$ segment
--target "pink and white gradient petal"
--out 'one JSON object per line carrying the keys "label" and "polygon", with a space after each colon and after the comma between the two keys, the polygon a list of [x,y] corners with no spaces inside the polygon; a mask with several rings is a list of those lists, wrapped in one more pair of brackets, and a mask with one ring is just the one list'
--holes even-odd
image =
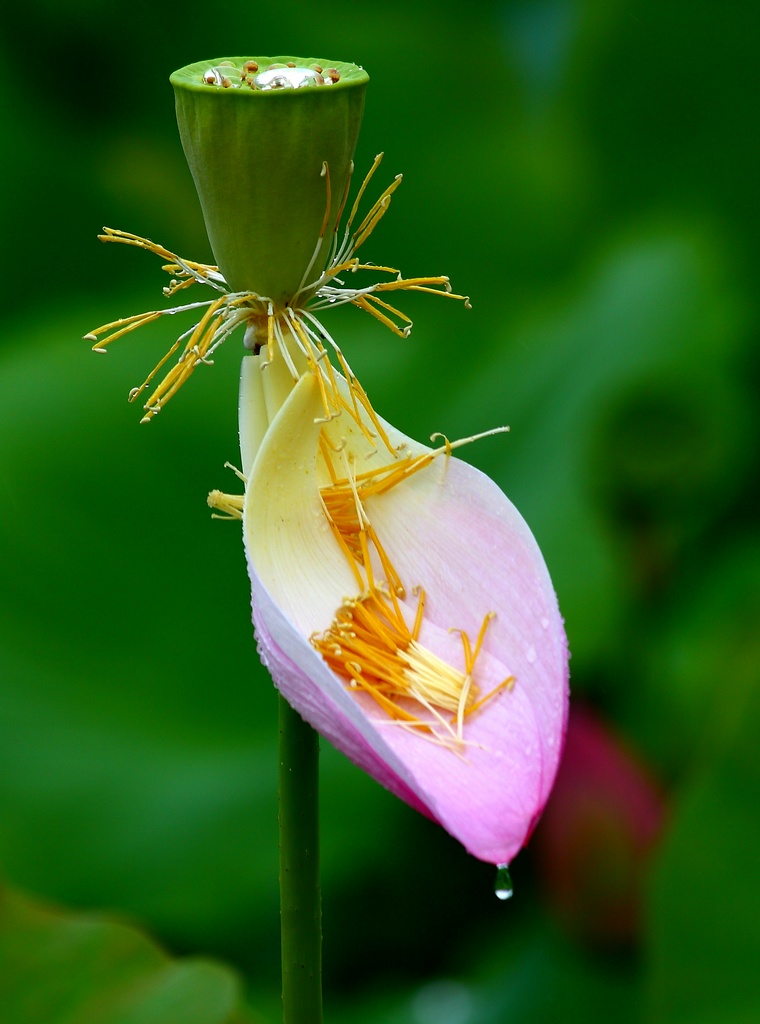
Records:
{"label": "pink and white gradient petal", "polygon": [[[309,723],[375,779],[418,810],[437,821],[475,856],[491,863],[508,863],[526,842],[546,802],[557,771],[566,726],[568,694],[567,650],[563,625],[548,572],[534,538],[514,506],[488,477],[458,459],[442,456],[394,488],[365,500],[371,523],[410,594],[417,585],[426,590],[425,616],[419,642],[457,668],[464,663],[460,629],[474,640],[486,615],[493,613],[473,675],[480,694],[488,694],[511,676],[515,685],[496,694],[466,719],[461,749],[440,745],[393,721],[367,694],[352,692],[309,643],[310,635],[329,626],[341,602],[358,590],[339,547],[323,518],[319,496],[317,405],[314,383],[304,376],[271,422],[248,479],[244,535],[252,588],[253,618],[261,656],[282,694]],[[392,430],[394,444],[405,440],[414,454],[425,449]]]}

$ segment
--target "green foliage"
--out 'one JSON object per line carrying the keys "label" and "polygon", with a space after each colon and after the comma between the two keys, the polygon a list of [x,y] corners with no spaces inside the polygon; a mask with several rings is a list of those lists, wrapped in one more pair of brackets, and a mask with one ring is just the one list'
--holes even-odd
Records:
{"label": "green foliage", "polygon": [[[673,825],[654,874],[650,904],[651,924],[651,969],[648,994],[654,1021],[697,1024],[754,1022],[760,1013],[760,989],[755,968],[759,955],[757,856],[760,767],[757,738],[760,730],[760,692],[757,673],[760,653],[756,611],[760,606],[760,551],[756,543],[738,547],[714,569],[703,593],[689,599],[677,643],[683,653],[681,671],[687,673],[693,695],[681,700],[687,720],[709,721],[704,744],[694,758],[696,766],[675,810]],[[684,677],[675,693],[687,693]]]}
{"label": "green foliage", "polygon": [[177,1024],[253,1024],[254,1019],[240,1002],[240,982],[226,967],[198,959],[174,961],[132,926],[99,916],[67,914],[41,905],[6,889],[0,896],[0,1000],[5,1024],[103,1024]]}

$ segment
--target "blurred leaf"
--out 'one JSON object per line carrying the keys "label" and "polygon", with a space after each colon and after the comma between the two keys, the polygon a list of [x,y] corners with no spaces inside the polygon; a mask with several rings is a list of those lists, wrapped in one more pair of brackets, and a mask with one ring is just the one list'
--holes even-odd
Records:
{"label": "blurred leaf", "polygon": [[[123,402],[124,390],[150,366],[151,354],[139,340],[104,358],[92,355],[78,338],[90,323],[91,312],[78,322],[58,317],[2,359],[0,492],[6,513],[0,525],[0,554],[6,582],[0,597],[0,855],[10,876],[22,885],[68,903],[111,904],[130,909],[164,931],[190,942],[249,929],[251,917],[264,911],[276,929],[276,835],[275,704],[271,684],[256,657],[239,535],[210,519],[204,496],[208,488],[224,478],[224,457],[235,458],[236,361],[232,353],[189,392],[185,410],[178,403],[156,429],[137,426],[136,410]],[[266,960],[270,941],[262,933],[260,955]]]}
{"label": "blurred leaf", "polygon": [[730,695],[756,685],[760,677],[760,632],[757,625],[760,606],[760,539],[751,535],[730,536],[724,532],[717,547],[699,552],[699,559],[659,610],[649,632],[649,641],[639,661],[638,682],[635,692],[627,692],[618,705],[627,727],[639,734],[651,756],[675,779],[688,778],[706,762],[717,743],[722,741],[716,728]]}
{"label": "blurred leaf", "polygon": [[254,1017],[242,1006],[239,981],[225,966],[198,959],[174,961],[133,927],[101,917],[76,915],[44,907],[8,890],[0,893],[0,1002],[4,1024],[179,1024],[252,1024]]}
{"label": "blurred leaf", "polygon": [[502,907],[504,919],[499,929],[489,936],[489,943],[478,950],[476,968],[463,975],[460,964],[449,974],[427,979],[400,994],[388,986],[368,993],[363,1000],[330,1008],[330,1015],[335,1024],[522,1024],[554,1024],[559,1020],[613,1020],[618,1024],[636,1024],[640,1019],[640,996],[637,972],[615,958],[589,956],[556,933],[543,917],[534,913],[530,922],[521,920],[519,929],[510,922],[511,907]]}
{"label": "blurred leaf", "polygon": [[619,1024],[635,1024],[640,1018],[640,989],[636,970],[626,961],[588,955],[544,925],[537,927],[534,934],[524,931],[516,941],[519,950],[507,967],[502,957],[501,976],[495,975],[480,987],[479,1011],[473,1015],[472,1024],[519,1024],[554,1024],[558,1019],[577,1020],[614,1020]]}
{"label": "blurred leaf", "polygon": [[[744,457],[742,424],[746,422],[748,402],[737,373],[736,361],[745,319],[714,241],[697,230],[670,223],[635,229],[602,251],[582,282],[564,296],[547,301],[520,325],[493,332],[490,352],[482,351],[479,370],[460,389],[444,429],[454,434],[471,432],[476,409],[479,428],[509,421],[513,432],[505,442],[478,446],[464,454],[496,478],[524,514],[544,550],[567,622],[575,674],[613,649],[635,592],[641,567],[628,563],[628,538],[617,502],[629,503],[631,491],[645,503],[658,524],[680,537],[695,533],[720,512],[738,488]],[[712,409],[704,426],[704,394],[709,387]]]}
{"label": "blurred leaf", "polygon": [[[757,922],[760,903],[760,704],[760,663],[757,640],[758,578],[756,574],[753,603],[741,617],[747,629],[751,617],[755,625],[744,633],[744,643],[729,651],[713,677],[714,693],[709,741],[701,761],[682,791],[671,831],[653,874],[650,897],[648,1004],[651,1024],[751,1024],[760,1018],[760,929]],[[755,649],[754,670],[746,655],[751,647]]]}

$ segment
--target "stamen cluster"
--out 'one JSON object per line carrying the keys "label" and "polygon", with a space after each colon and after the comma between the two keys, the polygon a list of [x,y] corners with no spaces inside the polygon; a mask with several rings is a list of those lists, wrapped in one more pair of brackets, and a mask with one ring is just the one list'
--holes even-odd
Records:
{"label": "stamen cluster", "polygon": [[[371,523],[364,502],[367,497],[381,495],[431,464],[440,454],[448,458],[453,446],[447,442],[442,448],[415,457],[407,455],[383,467],[338,479],[326,446],[320,448],[334,482],[321,490],[322,505],[332,530],[356,578],[360,596],[344,601],[327,631],[311,636],[311,643],[337,675],[347,680],[350,689],[366,693],[397,723],[449,748],[458,749],[464,741],[463,730],[465,718],[481,708],[485,703],[515,683],[511,675],[483,697],[473,675],[493,612],[486,613],[474,645],[466,632],[456,628],[463,646],[463,668],[456,668],[427,648],[420,640],[425,604],[425,590],[418,586],[414,591],[418,603],[410,626],[401,603],[406,596],[405,586]],[[385,578],[377,579],[373,562],[373,554]]]}
{"label": "stamen cluster", "polygon": [[[85,335],[96,352],[105,352],[108,344],[137,328],[165,316],[205,309],[204,314],[194,325],[180,335],[142,384],[129,392],[130,402],[143,394],[166,363],[181,349],[176,364],[166,373],[144,403],[143,423],[151,420],[176,393],[198,366],[212,364],[214,351],[241,325],[246,327],[246,345],[256,350],[266,345],[270,362],[277,348],[297,381],[299,374],[284,338],[294,337],[307,364],[318,376],[323,393],[326,419],[338,414],[345,402],[339,397],[335,374],[323,343],[327,341],[351,387],[352,401],[370,411],[369,402],[339,348],[315,314],[331,306],[350,303],[366,311],[400,337],[408,337],[413,325],[411,319],[379,295],[397,291],[422,291],[457,299],[469,306],[468,296],[454,294],[446,276],[404,278],[398,269],[360,262],[356,254],[389,208],[392,195],[402,180],[400,174],[384,191],[355,229],[354,223],[363,194],[382,159],[382,153],[375,160],[356,197],[341,237],[338,225],[348,197],[348,184],[341,204],[325,269],[313,280],[310,275],[323,245],[328,224],[331,199],[329,167],[323,165],[326,190],[326,211],[314,252],[296,292],[284,306],[279,307],[269,298],[253,292],[232,292],[217,266],[184,259],[155,242],[128,232],[105,227],[99,240],[127,244],[152,252],[167,261],[161,268],[172,277],[164,292],[167,298],[196,283],[209,286],[220,294],[216,298],[133,315],[110,322]],[[342,274],[366,271],[395,275],[392,280],[383,280],[357,287],[348,287]],[[380,428],[376,416],[370,412],[375,428]]]}

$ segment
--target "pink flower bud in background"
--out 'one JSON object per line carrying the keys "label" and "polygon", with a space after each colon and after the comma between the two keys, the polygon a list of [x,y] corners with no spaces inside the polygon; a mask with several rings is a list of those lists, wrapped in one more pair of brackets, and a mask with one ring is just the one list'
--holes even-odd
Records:
{"label": "pink flower bud in background", "polygon": [[665,808],[663,794],[644,764],[595,713],[574,703],[569,719],[564,755],[552,796],[532,845],[539,859],[543,887],[553,909],[571,931],[590,941],[606,944],[625,944],[635,939],[639,931],[642,888],[649,856],[661,833]]}

